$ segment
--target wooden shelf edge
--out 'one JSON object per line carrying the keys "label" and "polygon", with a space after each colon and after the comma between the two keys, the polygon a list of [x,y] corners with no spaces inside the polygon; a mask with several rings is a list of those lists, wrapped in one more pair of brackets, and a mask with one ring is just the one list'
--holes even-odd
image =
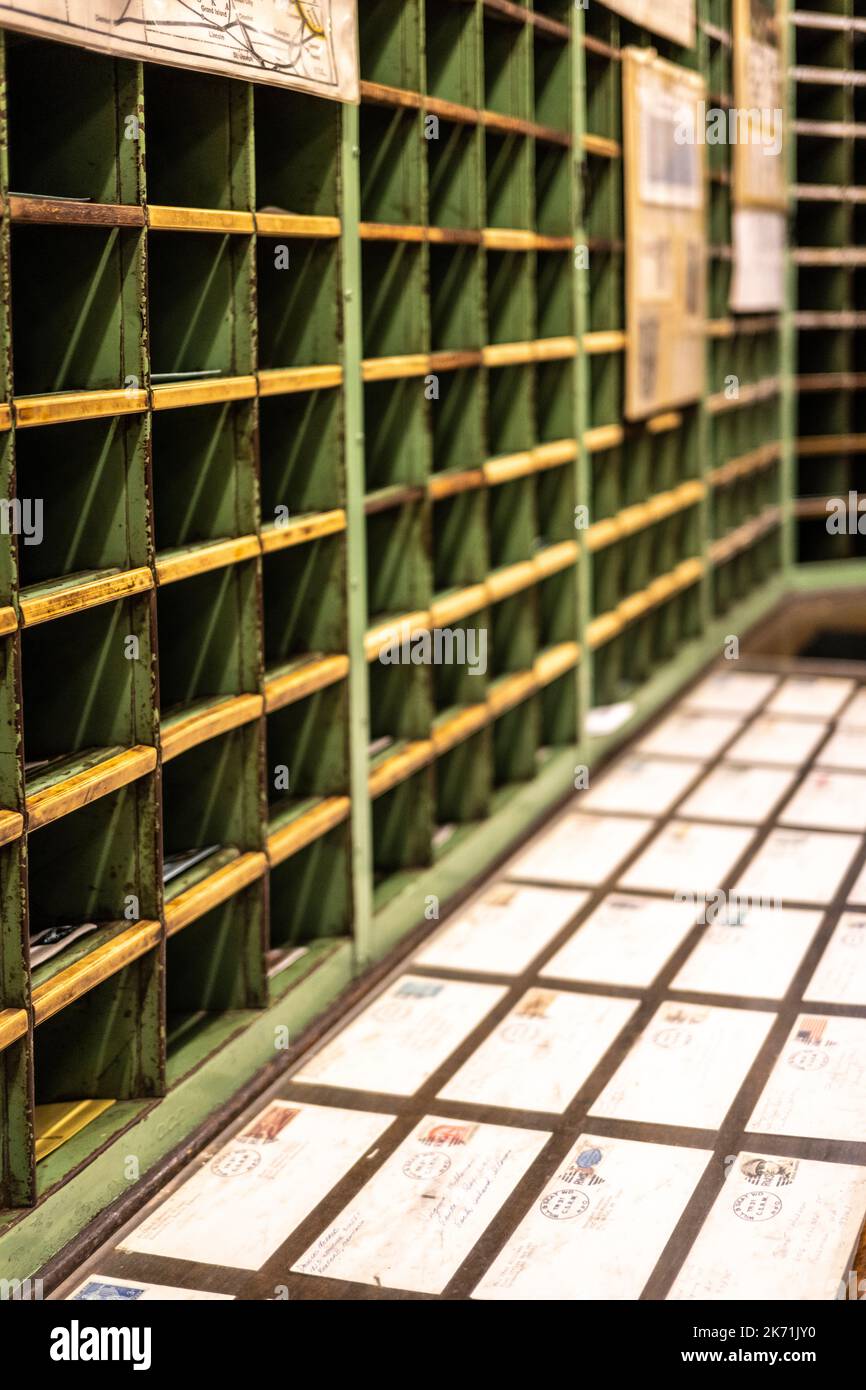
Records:
{"label": "wooden shelf edge", "polygon": [[482,610],[489,602],[488,588],[481,582],[450,592],[436,595],[432,601],[429,615],[431,628],[439,628],[446,627]]}
{"label": "wooden shelf edge", "polygon": [[263,876],[267,869],[267,857],[262,851],[251,851],[245,853],[167,903],[165,908],[166,936],[173,935]]}
{"label": "wooden shelf edge", "polygon": [[44,595],[22,592],[19,602],[22,626],[29,627],[93,608],[151,590],[154,584],[153,575],[149,567],[138,568],[91,580],[85,580]]}
{"label": "wooden shelf edge", "polygon": [[428,631],[430,626],[430,611],[417,611],[412,613],[397,615],[392,619],[386,620],[367,630],[364,641],[365,656],[368,663],[378,658],[385,649],[405,641],[422,632]]}
{"label": "wooden shelf edge", "polygon": [[622,509],[612,517],[606,518],[590,526],[587,531],[586,542],[589,550],[595,552],[648,528],[668,517],[699,503],[706,495],[706,484],[701,480],[694,479],[687,481],[668,491],[654,495],[645,501]]}
{"label": "wooden shelf edge", "polygon": [[24,817],[21,812],[4,809],[0,809],[0,846],[14,842],[22,837],[24,826]]}
{"label": "wooden shelf edge", "polygon": [[192,748],[261,717],[264,710],[264,697],[259,694],[244,694],[227,698],[219,703],[203,710],[193,710],[184,718],[173,721],[160,734],[161,751],[163,764]]}
{"label": "wooden shelf edge", "polygon": [[9,219],[14,224],[39,224],[116,227],[143,227],[145,223],[144,208],[139,204],[129,204],[80,202],[72,199],[28,196],[24,194],[7,194],[7,207]]}
{"label": "wooden shelf edge", "polygon": [[583,136],[583,146],[586,153],[599,157],[611,159],[618,159],[622,157],[622,148],[620,143],[612,139],[587,132]]}
{"label": "wooden shelf edge", "polygon": [[15,424],[22,429],[48,424],[78,421],[127,414],[143,413],[147,409],[148,399],[146,390],[138,388],[73,392],[17,397],[12,403]]}
{"label": "wooden shelf edge", "polygon": [[627,346],[627,336],[625,330],[599,330],[586,332],[582,336],[582,344],[584,352],[588,355],[598,355],[609,354],[624,351]]}
{"label": "wooden shelf edge", "polygon": [[533,672],[540,687],[544,687],[568,672],[575,669],[579,666],[582,656],[581,645],[575,641],[566,641],[541,651],[534,662]]}
{"label": "wooden shelf edge", "polygon": [[188,578],[232,565],[258,556],[261,551],[259,539],[255,534],[243,537],[233,538],[202,544],[174,554],[156,555],[155,566],[157,583],[162,587]]}
{"label": "wooden shelf edge", "polygon": [[700,580],[704,576],[705,569],[703,561],[696,556],[682,562],[671,571],[653,580],[645,589],[637,591],[627,596],[614,609],[591,620],[586,629],[587,642],[591,650],[595,650],[617,636],[636,620]]}
{"label": "wooden shelf edge", "polygon": [[496,679],[492,684],[487,697],[487,703],[493,720],[512,709],[538,691],[539,683],[534,671],[504,675]]}
{"label": "wooden shelf edge", "polygon": [[337,216],[297,214],[257,211],[253,215],[257,233],[261,236],[283,236],[291,238],[315,239],[338,238],[342,235],[341,221]]}
{"label": "wooden shelf edge", "polygon": [[748,453],[731,459],[708,474],[706,480],[711,489],[724,486],[738,478],[760,470],[779,460],[781,456],[781,446],[779,442],[772,441],[758,447]]}
{"label": "wooden shelf edge", "polygon": [[206,232],[252,234],[255,229],[254,215],[251,211],[184,207],[147,204],[147,222],[151,230],[166,230],[182,232]]}
{"label": "wooden shelf edge", "polygon": [[316,658],[292,671],[281,675],[265,676],[265,712],[270,713],[298,701],[347,677],[349,672],[349,657],[342,654]]}
{"label": "wooden shelf edge", "polygon": [[405,781],[415,773],[431,763],[435,755],[435,748],[432,738],[410,741],[406,746],[386,758],[368,773],[368,789],[370,798],[375,799]]}
{"label": "wooden shelf edge", "polygon": [[708,552],[708,559],[710,566],[717,567],[749,547],[780,523],[782,515],[780,506],[772,505],[755,517],[751,518],[724,536],[711,543]]}
{"label": "wooden shelf edge", "polygon": [[[565,147],[571,147],[571,132],[530,121],[524,118],[483,108],[474,108],[418,92],[368,80],[361,80],[360,93],[362,101],[409,110],[430,112],[452,123],[477,125],[506,134],[519,134]],[[547,24],[556,23],[547,17],[537,16]]]}
{"label": "wooden shelf edge", "polygon": [[583,438],[584,446],[588,453],[602,452],[618,446],[625,440],[625,430],[621,424],[610,424],[593,427],[585,431]]}
{"label": "wooden shelf edge", "polygon": [[346,531],[346,514],[342,507],[330,510],[290,518],[285,525],[272,524],[261,529],[261,549],[263,554],[270,554],[326,536]]}
{"label": "wooden shelf edge", "polygon": [[279,864],[320,838],[332,829],[346,821],[350,815],[351,803],[348,796],[333,796],[322,799],[321,803],[288,824],[268,834],[267,841],[267,857],[271,867]]}
{"label": "wooden shelf edge", "polygon": [[491,718],[491,713],[486,700],[462,707],[453,714],[434,723],[431,736],[435,754],[438,758],[489,725]]}
{"label": "wooden shelf edge", "polygon": [[813,457],[841,453],[861,453],[866,451],[866,433],[847,433],[826,435],[801,437],[794,440],[795,452],[801,457]]}
{"label": "wooden shelf edge", "polygon": [[361,366],[362,380],[367,383],[421,376],[426,375],[430,369],[430,355],[426,353],[416,353],[363,359]]}
{"label": "wooden shelf edge", "polygon": [[27,1011],[23,1009],[6,1009],[0,1011],[0,1052],[1,1052],[26,1035],[29,1027],[29,1020]]}
{"label": "wooden shelf edge", "polygon": [[137,923],[109,941],[97,951],[83,957],[33,990],[33,1012],[35,1025],[40,1024],[106,980],[159,943],[162,935],[161,922],[146,920]]}
{"label": "wooden shelf edge", "polygon": [[256,376],[251,375],[239,375],[197,380],[190,380],[157,384],[151,387],[152,407],[154,411],[228,402],[254,398],[257,392]]}
{"label": "wooden shelf edge", "polygon": [[54,785],[26,797],[26,809],[28,833],[118,789],[152,772],[156,766],[157,754],[155,748],[147,745],[136,745]]}
{"label": "wooden shelf edge", "polygon": [[273,396],[340,387],[343,380],[343,368],[337,364],[325,364],[316,366],[261,369],[257,372],[258,392],[260,396]]}

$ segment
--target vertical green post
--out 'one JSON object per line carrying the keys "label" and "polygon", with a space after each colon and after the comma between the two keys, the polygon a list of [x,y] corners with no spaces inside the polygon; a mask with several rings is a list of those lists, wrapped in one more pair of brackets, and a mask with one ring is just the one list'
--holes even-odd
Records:
{"label": "vertical green post", "polygon": [[[712,536],[712,498],[708,480],[711,456],[711,424],[706,404],[707,396],[714,388],[708,374],[714,354],[709,340],[705,340],[704,351],[707,373],[704,392],[698,405],[698,476],[706,488],[706,494],[698,505],[699,551],[705,562],[705,569],[699,586],[700,628],[702,636],[708,632],[712,621],[714,576],[709,561],[709,549]],[[699,0],[696,16],[696,37],[698,70],[704,77],[710,92],[708,53],[709,41],[700,21],[707,18],[708,0]],[[705,202],[705,226],[709,247],[711,218],[711,192],[708,168],[704,184]],[[712,298],[711,276],[717,272],[711,258],[707,254],[707,315],[709,315]]]}
{"label": "vertical green post", "polygon": [[[587,246],[583,199],[584,167],[584,136],[586,125],[586,78],[583,40],[584,28],[584,10],[576,5],[572,12],[572,76],[574,95],[572,106],[572,199],[574,234],[575,330],[578,351],[575,360],[575,434],[578,446],[576,465],[576,497],[578,505],[589,506],[591,498],[589,462],[584,443],[584,432],[590,424],[588,366],[583,347],[584,334],[589,328],[589,270],[580,254]],[[592,673],[593,659],[586,636],[591,617],[591,587],[592,559],[586,545],[586,534],[577,532],[581,547],[575,572],[578,589],[578,639],[581,645],[581,658],[578,668],[578,717],[577,742],[584,743],[586,714],[592,702],[593,678]]]}
{"label": "vertical green post", "polygon": [[785,146],[786,178],[789,199],[786,228],[785,304],[782,316],[780,351],[781,400],[780,405],[781,444],[780,455],[781,561],[783,576],[788,579],[796,562],[797,544],[794,502],[797,490],[794,442],[796,433],[797,399],[794,382],[797,357],[797,346],[794,316],[797,305],[797,270],[791,255],[790,234],[794,203],[791,190],[796,178],[796,143],[793,130],[796,90],[790,74],[794,27],[789,22],[783,26],[780,43],[786,98],[785,125]]}
{"label": "vertical green post", "polygon": [[347,104],[342,111],[341,184],[344,411],[346,478],[349,685],[349,778],[351,798],[351,834],[354,911],[354,946],[357,969],[371,960],[372,902],[372,839],[368,776],[369,716],[367,668],[364,647],[367,613],[366,550],[364,499],[364,422],[361,371],[362,349],[361,305],[359,108]]}

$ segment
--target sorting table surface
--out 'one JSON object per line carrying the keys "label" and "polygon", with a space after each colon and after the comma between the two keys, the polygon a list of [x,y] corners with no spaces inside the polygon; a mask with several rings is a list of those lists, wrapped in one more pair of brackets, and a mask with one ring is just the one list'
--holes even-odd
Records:
{"label": "sorting table surface", "polygon": [[866,1210],[866,774],[837,767],[839,741],[866,751],[866,688],[848,668],[763,662],[757,671],[725,663],[688,691],[451,915],[220,1136],[52,1295],[71,1299],[276,1299],[436,1297],[490,1299],[836,1299],[866,1276],[866,1248],[859,1246]]}

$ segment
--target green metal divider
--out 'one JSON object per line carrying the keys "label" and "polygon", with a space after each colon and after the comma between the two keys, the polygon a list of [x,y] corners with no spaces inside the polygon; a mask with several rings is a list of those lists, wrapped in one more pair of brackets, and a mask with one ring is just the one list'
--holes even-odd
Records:
{"label": "green metal divider", "polygon": [[[711,181],[708,398],[644,424],[621,421],[625,344],[620,51],[636,42],[703,71],[712,94],[730,99],[729,0],[706,0],[694,50],[682,50],[604,9],[551,0],[524,7],[473,0],[366,0],[360,8],[361,108],[346,108],[294,93],[115,60],[5,35],[6,127],[0,145],[0,272],[11,319],[0,322],[4,496],[43,501],[41,545],[28,545],[29,512],[0,548],[0,891],[0,1274],[25,1278],[267,1063],[274,1060],[366,967],[444,911],[573,789],[576,767],[594,766],[782,595],[788,560],[791,311],[780,339],[778,318],[736,323],[727,308],[730,243],[729,150],[722,150]],[[50,961],[31,965],[27,931],[93,919],[95,927]],[[71,111],[63,140],[42,138],[37,93],[58,82]],[[89,1122],[37,1161],[35,1126],[64,1125],[72,1102],[89,1102]],[[627,716],[613,735],[587,733],[590,708],[623,701]],[[429,649],[444,631],[469,660],[434,662]],[[863,581],[856,561],[817,577]]]}

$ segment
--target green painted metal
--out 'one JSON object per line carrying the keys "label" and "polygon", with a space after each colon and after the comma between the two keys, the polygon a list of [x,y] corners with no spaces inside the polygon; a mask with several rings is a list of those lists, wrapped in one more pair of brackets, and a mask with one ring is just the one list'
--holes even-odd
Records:
{"label": "green painted metal", "polygon": [[362,357],[361,258],[358,225],[360,218],[360,154],[359,111],[352,106],[342,110],[341,158],[342,162],[342,286],[344,325],[344,384],[347,540],[349,687],[349,783],[352,801],[351,821],[353,920],[353,937],[357,968],[363,968],[371,958],[372,880],[371,814],[367,792],[367,750],[370,739],[367,669],[364,647],[367,613],[367,582],[364,504],[364,399],[359,365]]}
{"label": "green painted metal", "polygon": [[[793,318],[797,305],[797,272],[791,256],[790,240],[794,226],[794,202],[791,198],[788,211],[788,237],[785,273],[785,305],[782,324],[781,351],[782,394],[781,479],[782,535],[782,562],[787,575],[795,572],[797,543],[794,501],[797,492],[796,461],[793,442],[796,436],[797,402],[793,381],[797,368],[797,336]],[[791,124],[796,115],[796,87],[789,75],[786,81],[787,108],[786,113],[787,124],[785,154],[787,181],[790,189],[797,181],[796,139],[793,135]],[[795,48],[793,27],[787,25],[781,37],[782,59],[785,72],[789,74],[792,66]]]}
{"label": "green painted metal", "polygon": [[[583,147],[586,128],[586,62],[583,42],[585,25],[583,7],[575,6],[572,11],[572,64],[574,97],[572,103],[572,152],[575,231],[575,330],[580,343],[590,326],[590,264],[583,191],[585,166]],[[575,466],[576,505],[587,509],[581,516],[583,528],[577,527],[578,538],[593,519],[588,506],[591,490],[590,463],[583,441],[583,432],[590,415],[590,384],[587,357],[580,351],[575,362],[575,437],[581,444]],[[592,560],[583,544],[575,572],[575,579],[578,589],[578,633],[585,633],[592,616]],[[586,713],[592,703],[593,681],[593,653],[584,641],[577,671],[578,706],[578,741],[582,741]]]}
{"label": "green painted metal", "polygon": [[589,739],[556,753],[533,781],[509,794],[507,804],[465,838],[430,870],[414,876],[375,918],[373,926],[374,956],[380,958],[422,923],[434,921],[447,910],[448,903],[484,877],[501,858],[574,791],[575,767],[586,767],[591,771],[672,701],[683,686],[711,662],[722,657],[725,640],[731,632],[742,634],[773,609],[785,592],[778,577],[720,621],[715,621],[703,636],[686,647],[632,698],[633,712],[613,736]]}
{"label": "green painted metal", "polygon": [[863,587],[866,577],[863,560],[827,560],[822,562],[814,562],[796,565],[789,574],[788,581],[790,588],[802,592],[828,590],[856,590]]}
{"label": "green painted metal", "polygon": [[[38,1207],[31,1213],[19,1213],[2,1222],[0,1241],[0,1278],[24,1278],[35,1273],[105,1207],[129,1191],[130,1157],[142,1175],[180,1144],[218,1106],[224,1103],[251,1077],[297,1037],[306,1024],[323,1011],[351,981],[352,953],[349,943],[341,943],[322,957],[318,966],[295,990],[263,1011],[245,1016],[243,1030],[230,1046],[215,1052],[153,1107],[131,1107],[120,1113],[130,1126],[114,1139],[112,1111],[105,1112],[104,1131],[96,1130],[96,1138],[105,1141],[83,1171],[71,1174],[43,1195]],[[92,1143],[82,1135],[77,1157],[84,1160]]]}
{"label": "green painted metal", "polygon": [[[705,399],[700,402],[698,413],[698,445],[699,475],[708,491],[698,506],[699,554],[706,555],[713,537],[713,503],[708,479],[713,463],[712,442],[712,426]],[[701,21],[708,17],[714,8],[709,0],[699,0],[697,11],[699,21],[696,36],[696,52],[697,66],[707,82],[707,89],[712,90],[710,53],[711,41]],[[700,581],[700,625],[703,632],[712,620],[714,575],[707,570]],[[707,342],[705,350],[708,393],[719,388],[712,379],[712,365],[713,361],[712,342]],[[712,261],[708,261],[707,270],[708,281],[707,290],[710,317],[713,313],[714,286],[712,280],[716,267]],[[705,186],[705,197],[711,198],[711,187],[708,182]],[[711,209],[707,208],[707,220],[711,222]]]}
{"label": "green painted metal", "polygon": [[[130,1156],[146,1174],[369,967],[447,909],[573,790],[576,766],[595,767],[789,590],[863,584],[863,562],[793,566],[793,393],[783,386],[783,465],[764,490],[714,493],[696,506],[549,574],[452,624],[489,633],[489,670],[367,663],[368,629],[531,561],[542,547],[584,537],[574,509],[586,504],[590,524],[695,477],[779,434],[773,413],[711,418],[703,402],[658,436],[635,423],[622,444],[504,482],[430,497],[429,483],[621,420],[623,351],[362,380],[364,358],[465,350],[624,329],[622,160],[585,152],[585,134],[621,141],[621,65],[604,48],[635,40],[704,70],[712,92],[729,84],[729,57],[702,29],[694,54],[654,38],[603,9],[556,0],[535,7],[570,28],[567,42],[473,0],[365,0],[360,9],[362,77],[421,95],[421,108],[373,100],[347,109],[298,94],[112,60],[6,35],[0,130],[0,197],[12,191],[115,202],[339,217],[340,237],[294,237],[287,276],[277,235],[16,223],[0,225],[0,405],[31,392],[155,385],[160,374],[341,365],[341,386],[0,433],[0,497],[28,487],[65,508],[40,547],[0,544],[0,608],[72,588],[79,578],[193,557],[200,545],[250,536],[272,539],[283,519],[343,510],[346,529],[233,562],[132,597],[0,636],[0,808],[24,811],[24,760],[59,755],[62,765],[28,770],[31,796],[133,743],[155,747],[229,696],[260,695],[315,656],[349,656],[349,677],[189,748],[133,783],[0,848],[0,1010],[30,1007],[31,990],[109,943],[128,925],[127,900],[158,922],[184,892],[290,832],[330,798],[350,797],[350,813],[188,924],[0,1052],[0,1275],[27,1278],[127,1188]],[[770,536],[592,650],[588,625],[774,500],[783,503],[783,552]],[[579,642],[581,661],[371,798],[370,783],[387,763],[533,668],[540,651]],[[116,1100],[103,1117],[34,1166],[33,1103],[75,1094]],[[794,369],[790,312],[782,341],[711,343],[709,391],[730,372],[747,379]],[[99,917],[100,931],[29,975],[25,931],[72,913]],[[423,111],[424,95],[561,130],[568,144],[441,116],[437,138]],[[473,237],[429,242],[361,236],[366,222],[430,226]],[[569,238],[568,250],[479,245],[483,227]],[[585,737],[587,710],[619,699],[631,702],[631,718],[606,739]],[[220,853],[162,889],[163,856],[207,841]],[[70,112],[60,135],[46,136],[43,91],[59,91]],[[727,316],[725,257],[711,266],[711,317]],[[716,190],[711,241],[729,245],[729,199]],[[701,3],[701,18],[725,23],[731,6]],[[138,638],[137,659],[123,655],[124,637]]]}

